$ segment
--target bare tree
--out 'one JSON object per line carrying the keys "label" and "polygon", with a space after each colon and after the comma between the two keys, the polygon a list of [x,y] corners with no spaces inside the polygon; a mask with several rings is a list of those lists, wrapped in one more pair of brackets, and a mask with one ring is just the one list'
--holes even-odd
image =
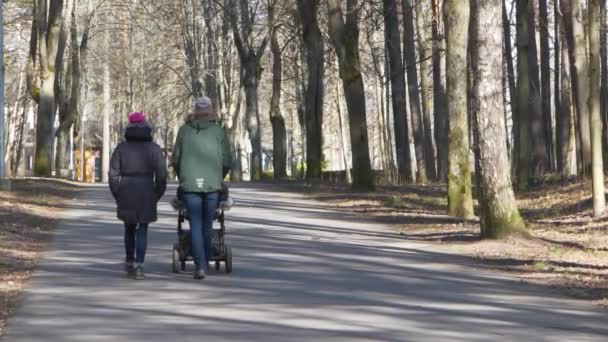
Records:
{"label": "bare tree", "polygon": [[353,188],[360,189],[374,189],[374,183],[369,154],[368,133],[367,129],[365,92],[361,69],[358,43],[359,35],[359,7],[358,0],[347,0],[346,5],[346,20],[345,20],[340,0],[328,0],[328,23],[331,40],[336,52],[349,115],[349,124],[352,149],[353,181]]}
{"label": "bare tree", "polygon": [[444,4],[444,15],[446,19],[447,54],[447,88],[448,110],[448,178],[448,215],[469,219],[474,217],[472,194],[471,169],[469,158],[469,130],[467,110],[467,78],[461,76],[467,74],[468,31],[470,14],[470,5],[467,0],[447,0]]}
{"label": "bare tree", "polygon": [[[268,41],[267,34],[260,39],[256,39],[256,35],[254,35],[254,26],[256,21],[258,6],[258,2],[252,3],[246,0],[240,0],[238,8],[240,11],[240,24],[237,18],[237,7],[234,6],[233,0],[230,0],[229,6],[231,7],[230,15],[235,45],[241,62],[241,80],[245,91],[246,113],[247,128],[252,147],[252,158],[251,172],[252,180],[257,180],[261,179],[263,166],[259,110],[259,85],[261,74],[263,70],[260,64],[263,55]],[[250,5],[254,5],[253,12],[250,9]]]}
{"label": "bare tree", "polygon": [[322,137],[323,115],[323,106],[324,88],[323,84],[324,68],[324,50],[323,37],[319,28],[318,15],[317,11],[321,0],[298,0],[298,6],[302,28],[302,34],[306,59],[307,81],[307,86],[304,96],[304,101],[305,105],[301,114],[302,119],[300,121],[305,123],[306,145],[306,175],[308,179],[320,179],[322,170],[321,164],[323,159],[322,152],[323,141]]}
{"label": "bare tree", "polygon": [[397,163],[400,177],[404,180],[408,181],[412,181],[411,171],[411,159],[408,136],[407,115],[405,91],[405,80],[402,57],[398,14],[395,0],[383,0],[387,57],[390,73],[390,78],[392,93],[392,104],[394,119],[395,145],[396,149]]}
{"label": "bare tree", "polygon": [[592,177],[593,191],[594,217],[597,218],[604,216],[606,209],[605,191],[603,167],[602,136],[601,104],[600,83],[601,62],[600,61],[600,26],[601,11],[600,0],[590,0],[588,3],[588,16],[587,29],[589,48],[589,88],[590,92],[589,101],[591,149],[592,151]]}
{"label": "bare tree", "polygon": [[416,56],[416,51],[414,21],[414,8],[412,0],[402,0],[403,19],[404,31],[404,48],[405,62],[407,74],[407,84],[409,95],[409,99],[411,114],[411,122],[413,133],[415,148],[415,156],[417,168],[417,182],[426,183],[427,179],[427,172],[425,166],[425,151],[423,122],[419,86]]}
{"label": "bare tree", "polygon": [[32,31],[30,43],[30,51],[27,69],[27,84],[32,97],[38,104],[36,136],[36,151],[34,171],[37,176],[51,176],[53,136],[53,126],[56,112],[55,93],[55,81],[57,68],[61,65],[63,56],[59,52],[63,14],[64,0],[34,0],[33,5],[33,12]]}
{"label": "bare tree", "polygon": [[503,67],[502,58],[503,37],[501,24],[502,18],[501,0],[474,0],[472,8],[472,63],[474,74],[474,87],[473,112],[477,149],[479,173],[478,178],[480,186],[479,190],[481,234],[485,238],[499,238],[525,229],[525,225],[519,213],[512,187],[510,178],[508,156],[504,126],[502,80]]}

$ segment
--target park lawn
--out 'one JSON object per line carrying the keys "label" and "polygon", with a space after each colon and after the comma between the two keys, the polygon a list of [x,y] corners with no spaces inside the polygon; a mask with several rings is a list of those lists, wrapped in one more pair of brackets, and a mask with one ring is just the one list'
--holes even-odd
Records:
{"label": "park lawn", "polygon": [[465,222],[449,218],[445,214],[447,203],[447,194],[445,185],[381,187],[375,193],[355,193],[344,187],[323,185],[298,185],[316,199],[331,204],[340,210],[360,214],[388,225],[404,239],[435,244],[438,251],[467,257],[479,267],[492,269],[511,274],[526,282],[539,284],[562,291],[573,297],[589,300],[598,305],[608,307],[608,219],[592,220],[591,184],[586,182],[555,182],[545,185],[537,186],[525,193],[517,194],[518,204],[529,230],[529,237],[513,237],[500,241],[479,239],[479,220]]}
{"label": "park lawn", "polygon": [[0,191],[0,336],[2,335],[7,318],[15,310],[19,295],[27,282],[38,259],[50,240],[52,230],[58,221],[65,206],[67,200],[75,198],[80,190],[78,185],[58,180],[38,179],[18,179],[12,181],[12,192]]}

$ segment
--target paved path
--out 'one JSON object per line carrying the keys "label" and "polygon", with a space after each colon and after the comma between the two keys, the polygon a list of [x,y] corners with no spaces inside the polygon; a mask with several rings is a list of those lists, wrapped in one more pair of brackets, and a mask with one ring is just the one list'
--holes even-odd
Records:
{"label": "paved path", "polygon": [[322,205],[285,192],[274,191],[268,186],[258,186],[254,189],[239,185],[232,190],[239,206],[228,214],[229,238],[235,254],[233,275],[213,273],[203,281],[192,280],[190,273],[175,275],[170,272],[170,249],[175,236],[175,215],[167,204],[169,195],[163,200],[160,213],[161,220],[151,228],[146,269],[148,280],[141,282],[125,279],[122,268],[122,225],[115,219],[113,202],[105,187],[94,187],[79,201],[74,203],[24,297],[23,306],[9,323],[8,332],[3,341],[89,342],[158,341],[526,341],[608,341],[608,314],[581,302],[563,298],[544,288],[528,285],[468,266],[461,258],[433,252],[432,246],[406,241],[370,221],[329,210]]}

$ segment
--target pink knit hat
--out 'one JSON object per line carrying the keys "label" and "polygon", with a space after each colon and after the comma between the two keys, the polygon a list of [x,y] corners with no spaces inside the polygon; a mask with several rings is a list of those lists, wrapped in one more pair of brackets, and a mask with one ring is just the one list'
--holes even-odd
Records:
{"label": "pink knit hat", "polygon": [[134,124],[140,123],[145,121],[145,117],[143,113],[139,112],[134,112],[130,114],[129,115],[128,117],[129,123]]}

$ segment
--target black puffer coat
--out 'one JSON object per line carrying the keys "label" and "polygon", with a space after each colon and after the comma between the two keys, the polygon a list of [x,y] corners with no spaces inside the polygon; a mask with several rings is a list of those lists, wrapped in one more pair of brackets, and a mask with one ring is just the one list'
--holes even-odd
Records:
{"label": "black puffer coat", "polygon": [[166,162],[160,147],[152,141],[151,127],[146,123],[127,126],[125,133],[125,141],[117,146],[112,156],[109,174],[109,185],[112,193],[117,202],[117,214],[118,218],[128,224],[148,223],[157,221],[157,203],[163,195],[166,189]]}

